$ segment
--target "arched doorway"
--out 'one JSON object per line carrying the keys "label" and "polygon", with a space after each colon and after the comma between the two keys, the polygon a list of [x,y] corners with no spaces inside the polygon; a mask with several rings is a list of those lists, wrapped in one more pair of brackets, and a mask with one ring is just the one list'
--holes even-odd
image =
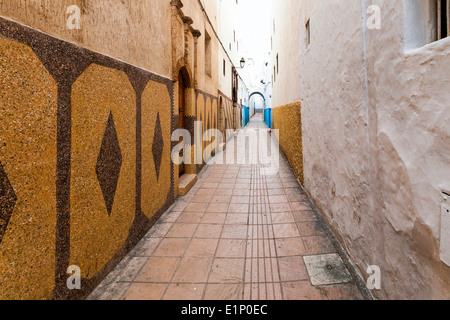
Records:
{"label": "arched doorway", "polygon": [[[178,85],[179,107],[179,119],[178,128],[180,129],[184,129],[185,125],[184,121],[186,113],[186,109],[185,88],[186,88],[184,78],[183,80],[183,75],[181,69],[178,76]],[[183,163],[179,165],[179,177],[183,176],[186,172],[186,167],[184,163]],[[184,154],[180,154],[180,156],[184,156]],[[180,138],[181,143],[183,138]]]}

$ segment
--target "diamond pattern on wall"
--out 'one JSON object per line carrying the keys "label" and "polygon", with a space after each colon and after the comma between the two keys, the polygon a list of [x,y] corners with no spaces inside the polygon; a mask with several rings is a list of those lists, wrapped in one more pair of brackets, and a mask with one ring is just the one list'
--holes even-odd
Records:
{"label": "diamond pattern on wall", "polygon": [[122,162],[122,156],[117,134],[112,113],[110,113],[106,127],[101,147],[97,162],[96,169],[97,178],[98,178],[105,202],[109,217],[112,211],[116,191],[119,179]]}
{"label": "diamond pattern on wall", "polygon": [[11,217],[13,213],[17,200],[14,190],[9,181],[0,161],[0,245],[2,241]]}
{"label": "diamond pattern on wall", "polygon": [[164,144],[160,119],[160,114],[158,113],[155,127],[154,138],[152,146],[152,151],[155,164],[155,167],[157,175],[157,179],[159,180],[161,164],[163,153],[164,148]]}

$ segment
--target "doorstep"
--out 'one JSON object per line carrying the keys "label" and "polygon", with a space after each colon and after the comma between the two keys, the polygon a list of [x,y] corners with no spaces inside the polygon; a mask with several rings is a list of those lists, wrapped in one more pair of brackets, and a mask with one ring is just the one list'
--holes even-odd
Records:
{"label": "doorstep", "polygon": [[197,181],[197,174],[185,174],[179,178],[179,195],[181,196],[185,196],[196,183]]}

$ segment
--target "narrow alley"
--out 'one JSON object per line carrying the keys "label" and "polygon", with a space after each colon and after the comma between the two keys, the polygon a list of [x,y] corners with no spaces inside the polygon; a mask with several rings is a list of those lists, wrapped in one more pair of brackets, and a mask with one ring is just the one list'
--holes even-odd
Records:
{"label": "narrow alley", "polygon": [[[278,305],[281,311],[299,308],[293,300],[450,300],[450,0],[59,0],[0,0],[0,300],[156,300],[156,306],[194,299],[205,305],[251,300],[250,305]],[[179,308],[166,308],[179,316]]]}
{"label": "narrow alley", "polygon": [[[208,165],[199,176],[199,181],[186,196],[179,199],[137,246],[117,267],[91,295],[88,299],[201,300],[248,300],[363,299],[354,279],[345,269],[330,234],[323,223],[319,220],[308,198],[299,185],[287,162],[282,157],[278,174],[265,176],[260,171],[260,164],[248,165]],[[244,130],[263,130],[268,131],[261,114],[256,114]],[[327,266],[335,269],[326,275]]]}

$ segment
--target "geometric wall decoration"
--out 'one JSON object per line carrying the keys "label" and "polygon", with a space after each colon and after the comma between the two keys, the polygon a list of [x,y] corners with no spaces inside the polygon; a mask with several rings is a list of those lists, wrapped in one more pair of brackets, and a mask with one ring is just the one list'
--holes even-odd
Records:
{"label": "geometric wall decoration", "polygon": [[142,93],[142,199],[141,208],[143,212],[149,219],[164,206],[166,202],[172,185],[171,136],[172,119],[171,118],[171,97],[166,85],[150,80]]}
{"label": "geometric wall decoration", "polygon": [[[0,299],[50,299],[83,298],[142,237],[155,221],[174,202],[173,167],[170,157],[173,123],[173,82],[168,79],[53,37],[0,17]],[[66,290],[67,269],[72,264],[81,268],[82,290]]]}
{"label": "geometric wall decoration", "polygon": [[1,244],[3,237],[5,233],[15,206],[17,198],[0,161],[0,244]]}
{"label": "geometric wall decoration", "polygon": [[157,178],[159,181],[161,163],[163,154],[162,154],[161,150],[165,149],[164,148],[164,142],[162,134],[162,130],[159,111],[157,117],[155,128],[154,137],[152,147],[152,151],[155,164],[155,169],[157,174]]}
{"label": "geometric wall decoration", "polygon": [[0,299],[44,299],[50,297],[55,284],[56,195],[56,167],[57,97],[58,87],[55,81],[30,47],[16,41],[0,36],[0,217]]}
{"label": "geometric wall decoration", "polygon": [[96,167],[96,171],[105,202],[108,213],[108,215],[111,215],[116,190],[119,178],[120,171],[122,163],[122,156],[116,131],[112,113],[110,113],[106,127],[105,133],[103,139],[101,148]]}
{"label": "geometric wall decoration", "polygon": [[80,266],[83,278],[90,279],[100,272],[125,244],[135,217],[136,204],[136,94],[126,72],[92,63],[79,77],[72,86],[71,102],[72,106],[71,182],[70,193],[71,212],[70,219],[70,265]]}

